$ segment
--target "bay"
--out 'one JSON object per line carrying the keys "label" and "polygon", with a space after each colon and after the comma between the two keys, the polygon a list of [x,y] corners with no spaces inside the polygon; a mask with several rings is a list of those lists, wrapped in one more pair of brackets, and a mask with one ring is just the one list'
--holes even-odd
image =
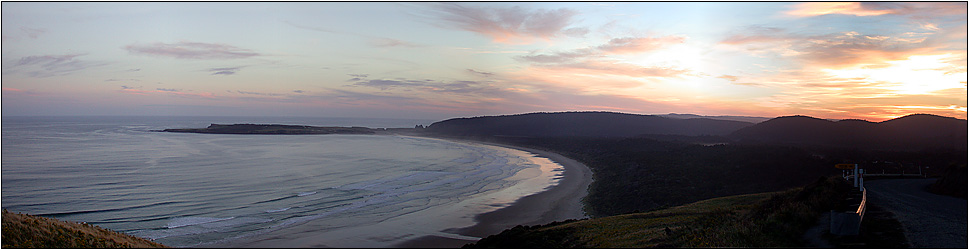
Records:
{"label": "bay", "polygon": [[[2,131],[2,200],[4,208],[13,211],[88,223],[178,247],[205,247],[258,238],[278,230],[291,230],[312,221],[316,232],[324,239],[330,235],[343,246],[388,247],[405,240],[427,235],[439,235],[445,230],[473,225],[473,216],[509,205],[518,198],[539,192],[555,184],[561,166],[525,152],[498,147],[426,138],[379,135],[215,135],[150,132],[167,128],[204,127],[211,123],[297,124],[322,126],[411,127],[418,124],[429,125],[430,121],[410,120],[342,118],[216,117],[4,117]],[[407,232],[374,231],[372,225],[388,220],[425,222]]]}

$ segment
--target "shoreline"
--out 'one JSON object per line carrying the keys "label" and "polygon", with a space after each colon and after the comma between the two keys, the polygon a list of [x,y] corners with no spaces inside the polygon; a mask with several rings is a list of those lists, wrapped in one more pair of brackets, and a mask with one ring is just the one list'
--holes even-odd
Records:
{"label": "shoreline", "polygon": [[[442,138],[422,136],[414,136],[418,137],[447,140],[507,148],[527,152],[539,157],[548,159],[564,168],[562,177],[556,185],[538,193],[519,198],[509,206],[493,211],[476,215],[474,219],[475,225],[469,227],[449,229],[444,232],[481,238],[496,234],[519,225],[540,225],[562,220],[587,218],[582,201],[588,193],[588,188],[593,180],[591,169],[582,163],[553,152],[498,143],[449,138]],[[408,240],[393,247],[398,248],[459,248],[468,243],[473,243],[477,241],[456,239],[430,235]]]}
{"label": "shoreline", "polygon": [[[586,218],[582,201],[592,180],[592,171],[582,163],[552,152],[510,145],[480,141],[399,134],[392,134],[396,136],[446,141],[477,146],[497,147],[506,150],[518,151],[514,154],[528,154],[560,166],[555,168],[562,171],[551,177],[558,179],[556,183],[536,192],[490,205],[497,208],[483,213],[467,213],[461,217],[450,218],[451,227],[424,228],[425,224],[437,222],[413,219],[417,217],[433,218],[442,213],[460,212],[467,206],[490,206],[486,204],[460,203],[432,210],[419,211],[420,215],[383,221],[373,224],[352,228],[329,230],[324,233],[335,239],[352,239],[360,241],[352,244],[335,240],[321,240],[319,237],[329,225],[325,222],[309,221],[299,224],[299,228],[275,230],[263,235],[254,237],[245,236],[231,240],[201,245],[195,247],[224,248],[420,248],[459,248],[468,243],[473,243],[485,237],[496,234],[519,225],[537,225],[566,220]],[[358,230],[373,231],[385,231],[389,233],[366,236],[358,235]]]}

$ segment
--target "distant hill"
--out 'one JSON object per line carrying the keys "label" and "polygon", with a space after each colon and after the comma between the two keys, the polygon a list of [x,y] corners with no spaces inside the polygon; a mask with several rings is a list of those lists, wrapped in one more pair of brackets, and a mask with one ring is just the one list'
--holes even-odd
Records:
{"label": "distant hill", "polygon": [[557,113],[534,113],[524,114],[451,119],[434,123],[427,127],[428,132],[450,135],[463,136],[497,136],[520,137],[564,137],[568,136],[589,137],[629,137],[649,134],[658,135],[682,135],[689,136],[712,135],[727,135],[741,128],[749,126],[754,123],[703,118],[683,119],[676,119],[650,115],[641,115],[607,112],[561,112]]}
{"label": "distant hill", "polygon": [[259,124],[234,124],[230,125],[216,124],[212,124],[206,128],[192,128],[170,129],[161,130],[158,132],[194,133],[217,134],[374,134],[376,130],[363,127],[322,127],[298,125]]}
{"label": "distant hill", "polygon": [[741,142],[795,145],[814,145],[872,149],[911,150],[940,149],[960,149],[965,150],[967,146],[967,121],[955,118],[924,114],[915,114],[877,123],[860,120],[850,120],[832,121],[804,116],[789,116],[776,118],[751,126],[743,128],[733,133],[729,137]]}
{"label": "distant hill", "polygon": [[773,118],[763,117],[739,116],[704,116],[692,114],[684,114],[670,113],[666,114],[656,115],[663,117],[677,119],[690,119],[703,118],[719,120],[737,121],[753,123],[758,123],[766,121]]}

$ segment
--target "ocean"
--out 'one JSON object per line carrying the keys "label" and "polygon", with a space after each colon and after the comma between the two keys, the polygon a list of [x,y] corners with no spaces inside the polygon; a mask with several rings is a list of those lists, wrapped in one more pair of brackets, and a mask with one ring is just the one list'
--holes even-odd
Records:
{"label": "ocean", "polygon": [[[432,122],[423,120],[337,118],[218,117],[4,117],[2,121],[2,207],[10,211],[87,223],[145,238],[174,247],[217,247],[241,241],[254,240],[280,232],[311,232],[324,247],[389,247],[407,240],[429,235],[442,235],[445,230],[474,225],[473,216],[508,206],[518,198],[540,192],[556,184],[563,170],[561,166],[527,152],[486,145],[426,138],[388,135],[224,135],[152,132],[167,128],[201,128],[213,123],[247,123],[331,126],[362,126],[376,128],[411,127]],[[406,223],[406,230],[373,230],[393,221]]]}

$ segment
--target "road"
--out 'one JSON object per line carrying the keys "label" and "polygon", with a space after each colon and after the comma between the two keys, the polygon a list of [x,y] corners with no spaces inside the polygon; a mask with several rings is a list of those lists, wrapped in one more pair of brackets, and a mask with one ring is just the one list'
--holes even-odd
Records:
{"label": "road", "polygon": [[936,179],[886,179],[866,181],[864,186],[868,189],[870,201],[895,214],[904,229],[906,237],[914,248],[967,248],[967,200],[953,197],[934,194],[926,191],[926,187],[936,181]]}

